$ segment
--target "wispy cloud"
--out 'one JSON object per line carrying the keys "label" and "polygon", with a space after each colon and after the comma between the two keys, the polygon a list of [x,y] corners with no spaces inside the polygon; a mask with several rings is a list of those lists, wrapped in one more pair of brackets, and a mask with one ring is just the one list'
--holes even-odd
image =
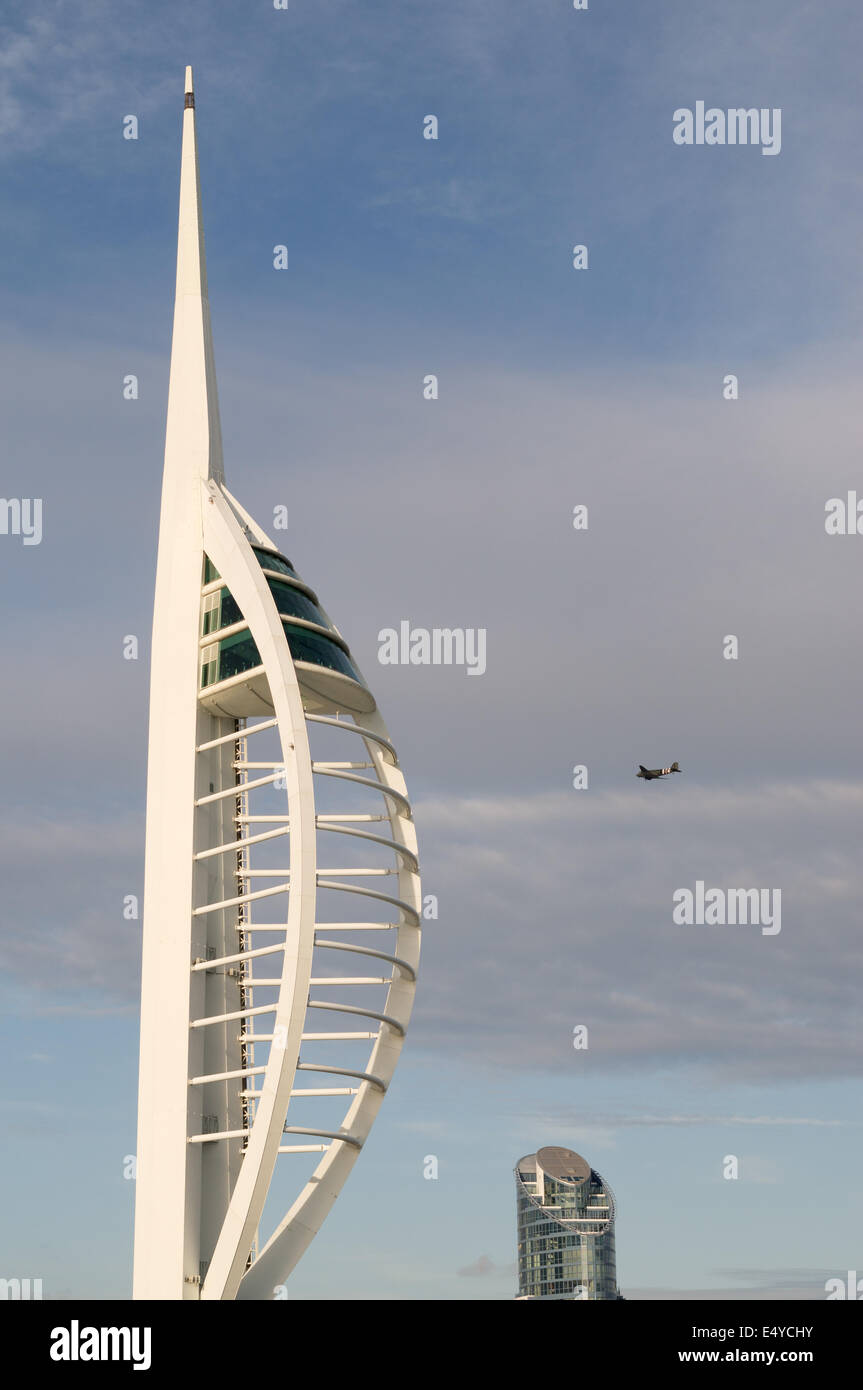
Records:
{"label": "wispy cloud", "polygon": [[863,1122],[815,1117],[794,1116],[790,1117],[762,1115],[714,1114],[707,1112],[696,1114],[615,1114],[586,1112],[578,1115],[561,1112],[558,1117],[543,1113],[537,1117],[545,1122],[590,1128],[597,1126],[610,1130],[643,1127],[727,1127],[738,1126],[761,1127],[788,1127],[839,1128]]}
{"label": "wispy cloud", "polygon": [[458,1277],[475,1278],[486,1278],[491,1276],[510,1277],[516,1272],[516,1264],[497,1265],[488,1255],[482,1255],[473,1262],[461,1268],[457,1272]]}

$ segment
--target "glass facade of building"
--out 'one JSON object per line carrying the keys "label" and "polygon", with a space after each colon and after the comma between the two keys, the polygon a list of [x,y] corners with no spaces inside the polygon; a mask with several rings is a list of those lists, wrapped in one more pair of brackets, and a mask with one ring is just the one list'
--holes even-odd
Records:
{"label": "glass facade of building", "polygon": [[615,1208],[613,1195],[607,1183],[580,1155],[563,1148],[547,1147],[521,1159],[516,1168],[519,1298],[548,1298],[596,1301],[618,1299],[614,1234]]}
{"label": "glass facade of building", "polygon": [[[346,676],[360,684],[364,684],[351,661],[348,646],[335,631],[318,605],[314,594],[298,577],[290,562],[283,556],[256,548],[254,552],[266,574],[267,583],[283,622],[287,641],[294,660],[320,666]],[[244,622],[243,615],[226,586],[205,593],[202,611],[202,636],[214,635],[214,641],[204,647],[201,660],[201,687],[205,688],[247,671],[262,668],[261,657],[248,628],[230,633],[222,639],[215,636],[222,630]],[[208,557],[205,562],[204,585],[213,584],[220,577]]]}

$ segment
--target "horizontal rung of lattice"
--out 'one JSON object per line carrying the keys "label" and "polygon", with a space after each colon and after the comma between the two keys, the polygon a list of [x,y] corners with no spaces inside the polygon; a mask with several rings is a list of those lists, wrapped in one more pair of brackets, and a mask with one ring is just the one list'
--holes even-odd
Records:
{"label": "horizontal rung of lattice", "polygon": [[[359,1088],[353,1087],[343,1087],[341,1088],[317,1088],[295,1089],[290,1092],[291,1098],[300,1097],[331,1097],[350,1096],[358,1094]],[[237,1093],[242,1099],[258,1099],[264,1094],[263,1090],[244,1090]]]}
{"label": "horizontal rung of lattice", "polygon": [[351,724],[342,719],[326,716],[307,714],[306,719],[308,723],[315,723],[341,729],[369,740],[381,747],[391,756],[393,763],[397,765],[397,756],[396,751],[390,741],[381,735],[358,724]]}
{"label": "horizontal rung of lattice", "polygon": [[[323,985],[378,985],[391,983],[391,977],[347,977],[312,977],[309,982],[310,986]],[[283,980],[279,977],[268,977],[264,978],[248,977],[243,982],[247,988],[280,988]]]}
{"label": "horizontal rung of lattice", "polygon": [[312,769],[313,773],[346,781],[375,791],[395,801],[402,807],[402,811],[408,818],[412,818],[412,809],[407,796],[377,779],[362,777],[352,772],[338,770],[324,763],[312,762]]}
{"label": "horizontal rung of lattice", "polygon": [[374,1010],[354,1005],[328,1001],[308,1000],[307,1008],[361,1016],[373,1018],[394,1029],[399,1035],[404,1036],[405,1030],[404,1026],[398,1019]]}
{"label": "horizontal rung of lattice", "polygon": [[198,852],[194,857],[197,862],[218,855],[234,851],[238,851],[251,845],[289,834],[289,829],[285,826],[251,836],[231,840],[209,849]]}
{"label": "horizontal rung of lattice", "polygon": [[[203,959],[199,958],[194,961],[191,968],[193,972],[200,972],[215,969],[219,967],[258,957],[284,952],[284,943],[278,943],[274,945],[252,949],[227,956],[210,959]],[[284,932],[284,926],[277,929]]]}
{"label": "horizontal rung of lattice", "polygon": [[233,1021],[247,1017],[276,1012],[277,1004],[272,1003],[267,1005],[235,1011],[219,1015],[192,1020],[189,1028],[200,1028]]}
{"label": "horizontal rung of lattice", "polygon": [[336,1066],[329,1064],[298,1062],[297,1071],[334,1075],[341,1075],[357,1079],[368,1083],[376,1089],[382,1092],[386,1091],[386,1085],[379,1077],[372,1073]]}
{"label": "horizontal rung of lattice", "polygon": [[258,890],[194,909],[193,916],[203,915],[229,907],[243,904],[260,898],[272,896],[289,891],[289,882],[270,888]]}
{"label": "horizontal rung of lattice", "polygon": [[[316,923],[316,930],[323,929],[330,931],[382,931],[396,929],[401,925],[409,926],[414,924],[355,922]],[[286,924],[269,924],[249,922],[243,924],[243,931],[248,934],[256,932],[286,932]]]}
{"label": "horizontal rung of lattice", "polygon": [[252,1067],[237,1069],[214,1074],[209,1074],[191,1078],[189,1082],[190,1085],[205,1085],[209,1083],[242,1078],[264,1073],[267,1069],[266,1064]]}
{"label": "horizontal rung of lattice", "polygon": [[319,948],[343,951],[386,961],[399,969],[411,980],[416,980],[416,972],[413,966],[408,962],[399,957],[391,955],[377,949],[344,942],[335,942],[320,938],[316,930],[315,939],[315,945]]}
{"label": "horizontal rung of lattice", "polygon": [[420,926],[420,920],[419,909],[409,902],[396,896],[365,887],[322,878],[318,875],[318,887],[366,897],[395,907],[403,912],[406,918],[405,925]]}
{"label": "horizontal rung of lattice", "polygon": [[349,1135],[342,1133],[285,1124],[283,1134],[300,1135],[305,1135],[318,1138],[328,1138],[335,1142],[343,1142],[359,1149],[362,1145],[361,1141]]}
{"label": "horizontal rung of lattice", "polygon": [[203,743],[196,748],[196,752],[203,752],[228,743],[240,741],[254,734],[277,726],[278,721],[275,717],[253,726],[247,726],[231,733]]}
{"label": "horizontal rung of lattice", "polygon": [[[377,1039],[379,1035],[377,1032],[361,1032],[334,1032],[306,1033],[302,1034],[301,1041],[306,1042],[341,1040],[352,1041]],[[248,1043],[272,1042],[276,1039],[276,1034],[255,1034],[238,1035],[237,1040]],[[279,1040],[284,1042],[283,1034]]]}
{"label": "horizontal rung of lattice", "polygon": [[201,1134],[189,1136],[188,1142],[194,1144],[212,1142],[248,1137],[248,1131],[243,1129]]}
{"label": "horizontal rung of lattice", "polygon": [[230,797],[236,797],[253,789],[271,784],[282,774],[275,772],[269,776],[242,783],[238,783],[216,792],[211,793],[196,799],[194,805],[199,806],[205,806]]}

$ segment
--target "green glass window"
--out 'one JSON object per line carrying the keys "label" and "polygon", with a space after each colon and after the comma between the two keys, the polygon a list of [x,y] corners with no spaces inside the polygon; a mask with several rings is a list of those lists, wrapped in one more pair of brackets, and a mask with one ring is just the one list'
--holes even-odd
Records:
{"label": "green glass window", "polygon": [[204,688],[216,682],[217,677],[218,661],[218,656],[217,658],[202,662],[201,673],[201,687]]}
{"label": "green glass window", "polygon": [[207,584],[219,578],[219,574],[209,557],[205,555],[204,574],[204,584]]}
{"label": "green glass window", "polygon": [[290,650],[294,660],[304,661],[336,671],[346,675],[357,682],[362,683],[358,674],[343,649],[330,639],[316,633],[285,623],[284,625]]}
{"label": "green glass window", "polygon": [[243,621],[243,616],[236,602],[227,588],[223,588],[218,592],[205,596],[204,602],[203,627],[203,635],[208,635],[237,622]]}
{"label": "green glass window", "polygon": [[261,658],[255,642],[249,633],[245,631],[224,639],[220,642],[219,665],[219,679],[224,680],[245,671],[261,665]]}
{"label": "green glass window", "polygon": [[277,553],[253,547],[254,552],[263,568],[294,576],[296,572],[290,561]]}
{"label": "green glass window", "polygon": [[227,589],[222,589],[221,594],[221,609],[219,627],[222,628],[243,620],[243,616],[238,605],[233,597]]}
{"label": "green glass window", "polygon": [[311,599],[297,588],[275,579],[269,579],[268,584],[280,615],[301,618],[318,624],[324,627],[329,626],[323,613]]}
{"label": "green glass window", "polygon": [[[337,643],[322,635],[285,623],[284,628],[293,659],[339,672],[360,683],[360,678],[347,655]],[[218,644],[218,658],[202,663],[201,684],[204,688],[249,670],[262,666],[259,650],[248,629],[221,640]]]}
{"label": "green glass window", "polygon": [[[283,616],[301,618],[324,627],[329,626],[324,614],[310,598],[300,590],[282,581],[271,579],[267,581],[279,612]],[[216,595],[209,595],[204,603],[211,602],[213,607],[205,610],[203,617],[203,636],[244,620],[243,615],[236,601],[227,588],[222,588],[216,601]]]}
{"label": "green glass window", "polygon": [[248,630],[221,640],[218,645],[218,660],[213,660],[202,666],[202,687],[206,687],[220,681],[262,665],[258,649]]}

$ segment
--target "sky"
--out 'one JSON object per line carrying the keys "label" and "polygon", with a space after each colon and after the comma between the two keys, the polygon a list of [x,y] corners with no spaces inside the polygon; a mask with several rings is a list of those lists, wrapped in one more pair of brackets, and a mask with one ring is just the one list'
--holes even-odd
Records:
{"label": "sky", "polygon": [[[415,808],[425,891],[439,898],[439,919],[427,923],[414,1019],[392,1089],[337,1206],[289,1282],[289,1299],[510,1299],[516,1294],[514,1164],[545,1143],[583,1152],[616,1193],[618,1281],[627,1298],[821,1299],[826,1280],[861,1267],[860,971],[861,657],[856,607],[863,539],[825,533],[825,504],[863,486],[860,464],[863,297],[860,54],[863,14],[855,3],[593,0],[580,12],[563,0],[290,1],[290,5],[47,0],[36,9],[0,3],[0,337],[4,425],[0,495],[43,500],[41,543],[0,533],[2,990],[0,1173],[16,1199],[0,1217],[1,1276],[42,1278],[46,1298],[129,1298],[134,1187],[122,1174],[135,1145],[140,923],[123,920],[123,897],[142,892],[148,662],[171,331],[184,65],[193,64],[208,270],[228,486],[265,526],[278,505],[290,509],[285,548],[350,643],[394,736]],[[487,670],[380,664],[378,633],[401,623],[486,630]],[[674,143],[674,111],[705,106],[781,109],[782,150]],[[696,885],[781,891],[781,930],[676,924],[672,895]],[[682,776],[644,784],[633,773],[675,760]],[[573,269],[573,246],[588,247],[588,269]],[[122,656],[127,635],[139,637],[139,660]],[[274,270],[273,247],[285,244],[290,266]],[[438,400],[423,399],[426,375],[438,376]],[[573,529],[575,506],[588,506],[588,529]],[[427,115],[438,116],[438,140],[422,138]],[[575,1026],[588,1026],[589,1048],[573,1048]]]}

